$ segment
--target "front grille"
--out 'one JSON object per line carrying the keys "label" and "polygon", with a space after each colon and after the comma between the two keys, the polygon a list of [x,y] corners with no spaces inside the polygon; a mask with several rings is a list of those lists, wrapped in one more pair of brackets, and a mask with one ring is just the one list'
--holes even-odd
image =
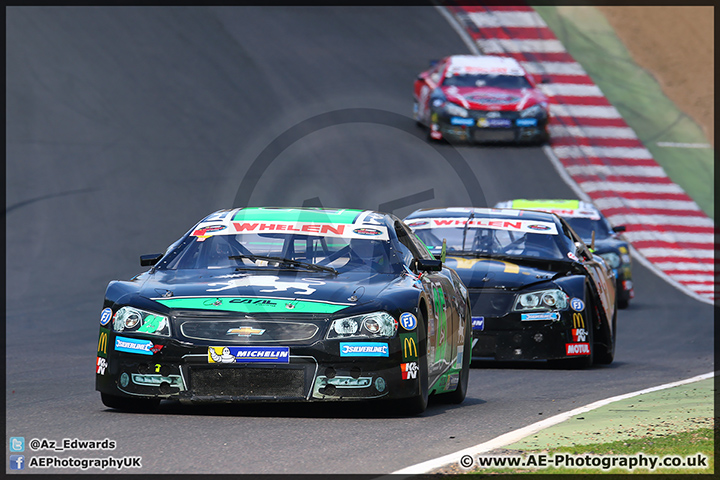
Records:
{"label": "front grille", "polygon": [[500,317],[506,315],[512,307],[515,297],[514,293],[505,292],[492,289],[468,289],[470,301],[472,306],[472,315],[477,316]]}
{"label": "front grille", "polygon": [[223,368],[190,368],[190,390],[194,396],[227,396],[247,398],[305,398],[305,369],[301,368],[255,367],[227,367]]}
{"label": "front grille", "polygon": [[516,135],[515,130],[507,128],[509,129],[478,129],[474,130],[473,135],[473,139],[478,142],[489,141],[511,141],[515,140]]}
{"label": "front grille", "polygon": [[207,341],[220,341],[224,344],[263,343],[279,342],[281,343],[310,341],[319,334],[320,326],[322,322],[314,321],[299,322],[295,321],[249,319],[245,318],[233,319],[191,318],[191,319],[176,317],[175,320],[181,334],[187,339]]}
{"label": "front grille", "polygon": [[495,118],[516,119],[519,117],[519,113],[515,111],[492,111],[472,110],[468,110],[471,117],[476,119],[483,118]]}

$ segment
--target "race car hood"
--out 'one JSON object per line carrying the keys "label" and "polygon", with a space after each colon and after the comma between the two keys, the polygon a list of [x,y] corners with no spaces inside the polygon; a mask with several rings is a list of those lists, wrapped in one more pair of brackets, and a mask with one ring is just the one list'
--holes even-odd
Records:
{"label": "race car hood", "polygon": [[[522,262],[485,258],[471,258],[447,256],[446,261],[447,267],[454,268],[467,288],[494,288],[512,290],[518,290],[533,284],[545,282],[553,278],[558,272],[568,269],[567,262],[551,261],[540,262],[534,261],[537,265],[532,265]],[[544,263],[544,268],[539,266]]]}
{"label": "race car hood", "polygon": [[461,106],[467,109],[478,110],[519,111],[530,107],[542,101],[536,91],[529,89],[516,89],[510,90],[491,87],[462,87],[450,86],[442,88],[443,93],[448,100]]}
{"label": "race car hood", "polygon": [[394,275],[378,274],[368,276],[368,272],[358,273],[346,273],[338,275],[303,271],[275,271],[261,273],[250,271],[230,273],[226,269],[216,274],[204,272],[198,275],[187,270],[164,270],[149,274],[140,288],[139,295],[172,308],[196,308],[214,310],[262,311],[267,312],[278,311],[298,313],[330,313],[349,306],[359,305],[374,300],[394,284],[391,280]]}

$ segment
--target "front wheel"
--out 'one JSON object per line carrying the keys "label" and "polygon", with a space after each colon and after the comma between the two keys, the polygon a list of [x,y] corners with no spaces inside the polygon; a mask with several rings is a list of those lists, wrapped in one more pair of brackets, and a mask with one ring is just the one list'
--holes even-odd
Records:
{"label": "front wheel", "polygon": [[470,370],[470,363],[472,355],[471,351],[472,345],[471,313],[468,309],[466,316],[466,325],[464,337],[463,353],[462,362],[460,375],[457,387],[453,392],[446,393],[439,395],[440,399],[448,403],[459,404],[463,402],[466,396],[468,387]]}
{"label": "front wheel", "polygon": [[618,305],[617,304],[612,319],[612,331],[608,338],[610,345],[608,346],[598,344],[598,349],[595,354],[594,360],[596,364],[608,365],[614,361],[614,355],[616,342],[617,312]]}

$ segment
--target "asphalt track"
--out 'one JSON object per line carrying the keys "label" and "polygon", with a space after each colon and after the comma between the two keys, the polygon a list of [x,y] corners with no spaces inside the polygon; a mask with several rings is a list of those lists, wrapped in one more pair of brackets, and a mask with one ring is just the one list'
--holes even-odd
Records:
{"label": "asphalt track", "polygon": [[[113,439],[119,444],[113,452],[25,452],[63,457],[142,456],[143,473],[386,473],[486,441],[541,419],[604,398],[713,371],[713,308],[688,297],[635,263],[636,299],[629,309],[619,312],[616,363],[583,371],[550,370],[541,364],[473,366],[467,400],[459,407],[432,403],[424,415],[413,418],[394,417],[370,405],[275,405],[193,408],[167,403],[153,415],[126,414],[104,408],[94,387],[95,350],[103,290],[109,280],[139,273],[139,254],[161,252],[203,215],[246,198],[249,205],[315,205],[387,209],[401,216],[424,206],[487,205],[512,197],[572,197],[572,190],[562,182],[540,148],[429,146],[410,117],[412,80],[430,59],[467,50],[457,35],[433,7],[326,7],[156,8],[11,7],[6,10],[6,437]],[[46,473],[74,471],[50,468]]]}

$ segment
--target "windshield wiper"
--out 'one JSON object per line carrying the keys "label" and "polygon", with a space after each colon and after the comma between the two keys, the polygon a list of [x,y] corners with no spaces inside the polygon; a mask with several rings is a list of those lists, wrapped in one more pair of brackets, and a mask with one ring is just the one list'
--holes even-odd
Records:
{"label": "windshield wiper", "polygon": [[328,266],[324,266],[311,263],[298,261],[296,260],[279,257],[257,255],[251,254],[253,255],[235,255],[227,257],[232,260],[244,259],[246,258],[253,261],[258,260],[274,261],[294,266],[306,268],[312,270],[329,272],[337,275],[340,273],[335,269]]}

